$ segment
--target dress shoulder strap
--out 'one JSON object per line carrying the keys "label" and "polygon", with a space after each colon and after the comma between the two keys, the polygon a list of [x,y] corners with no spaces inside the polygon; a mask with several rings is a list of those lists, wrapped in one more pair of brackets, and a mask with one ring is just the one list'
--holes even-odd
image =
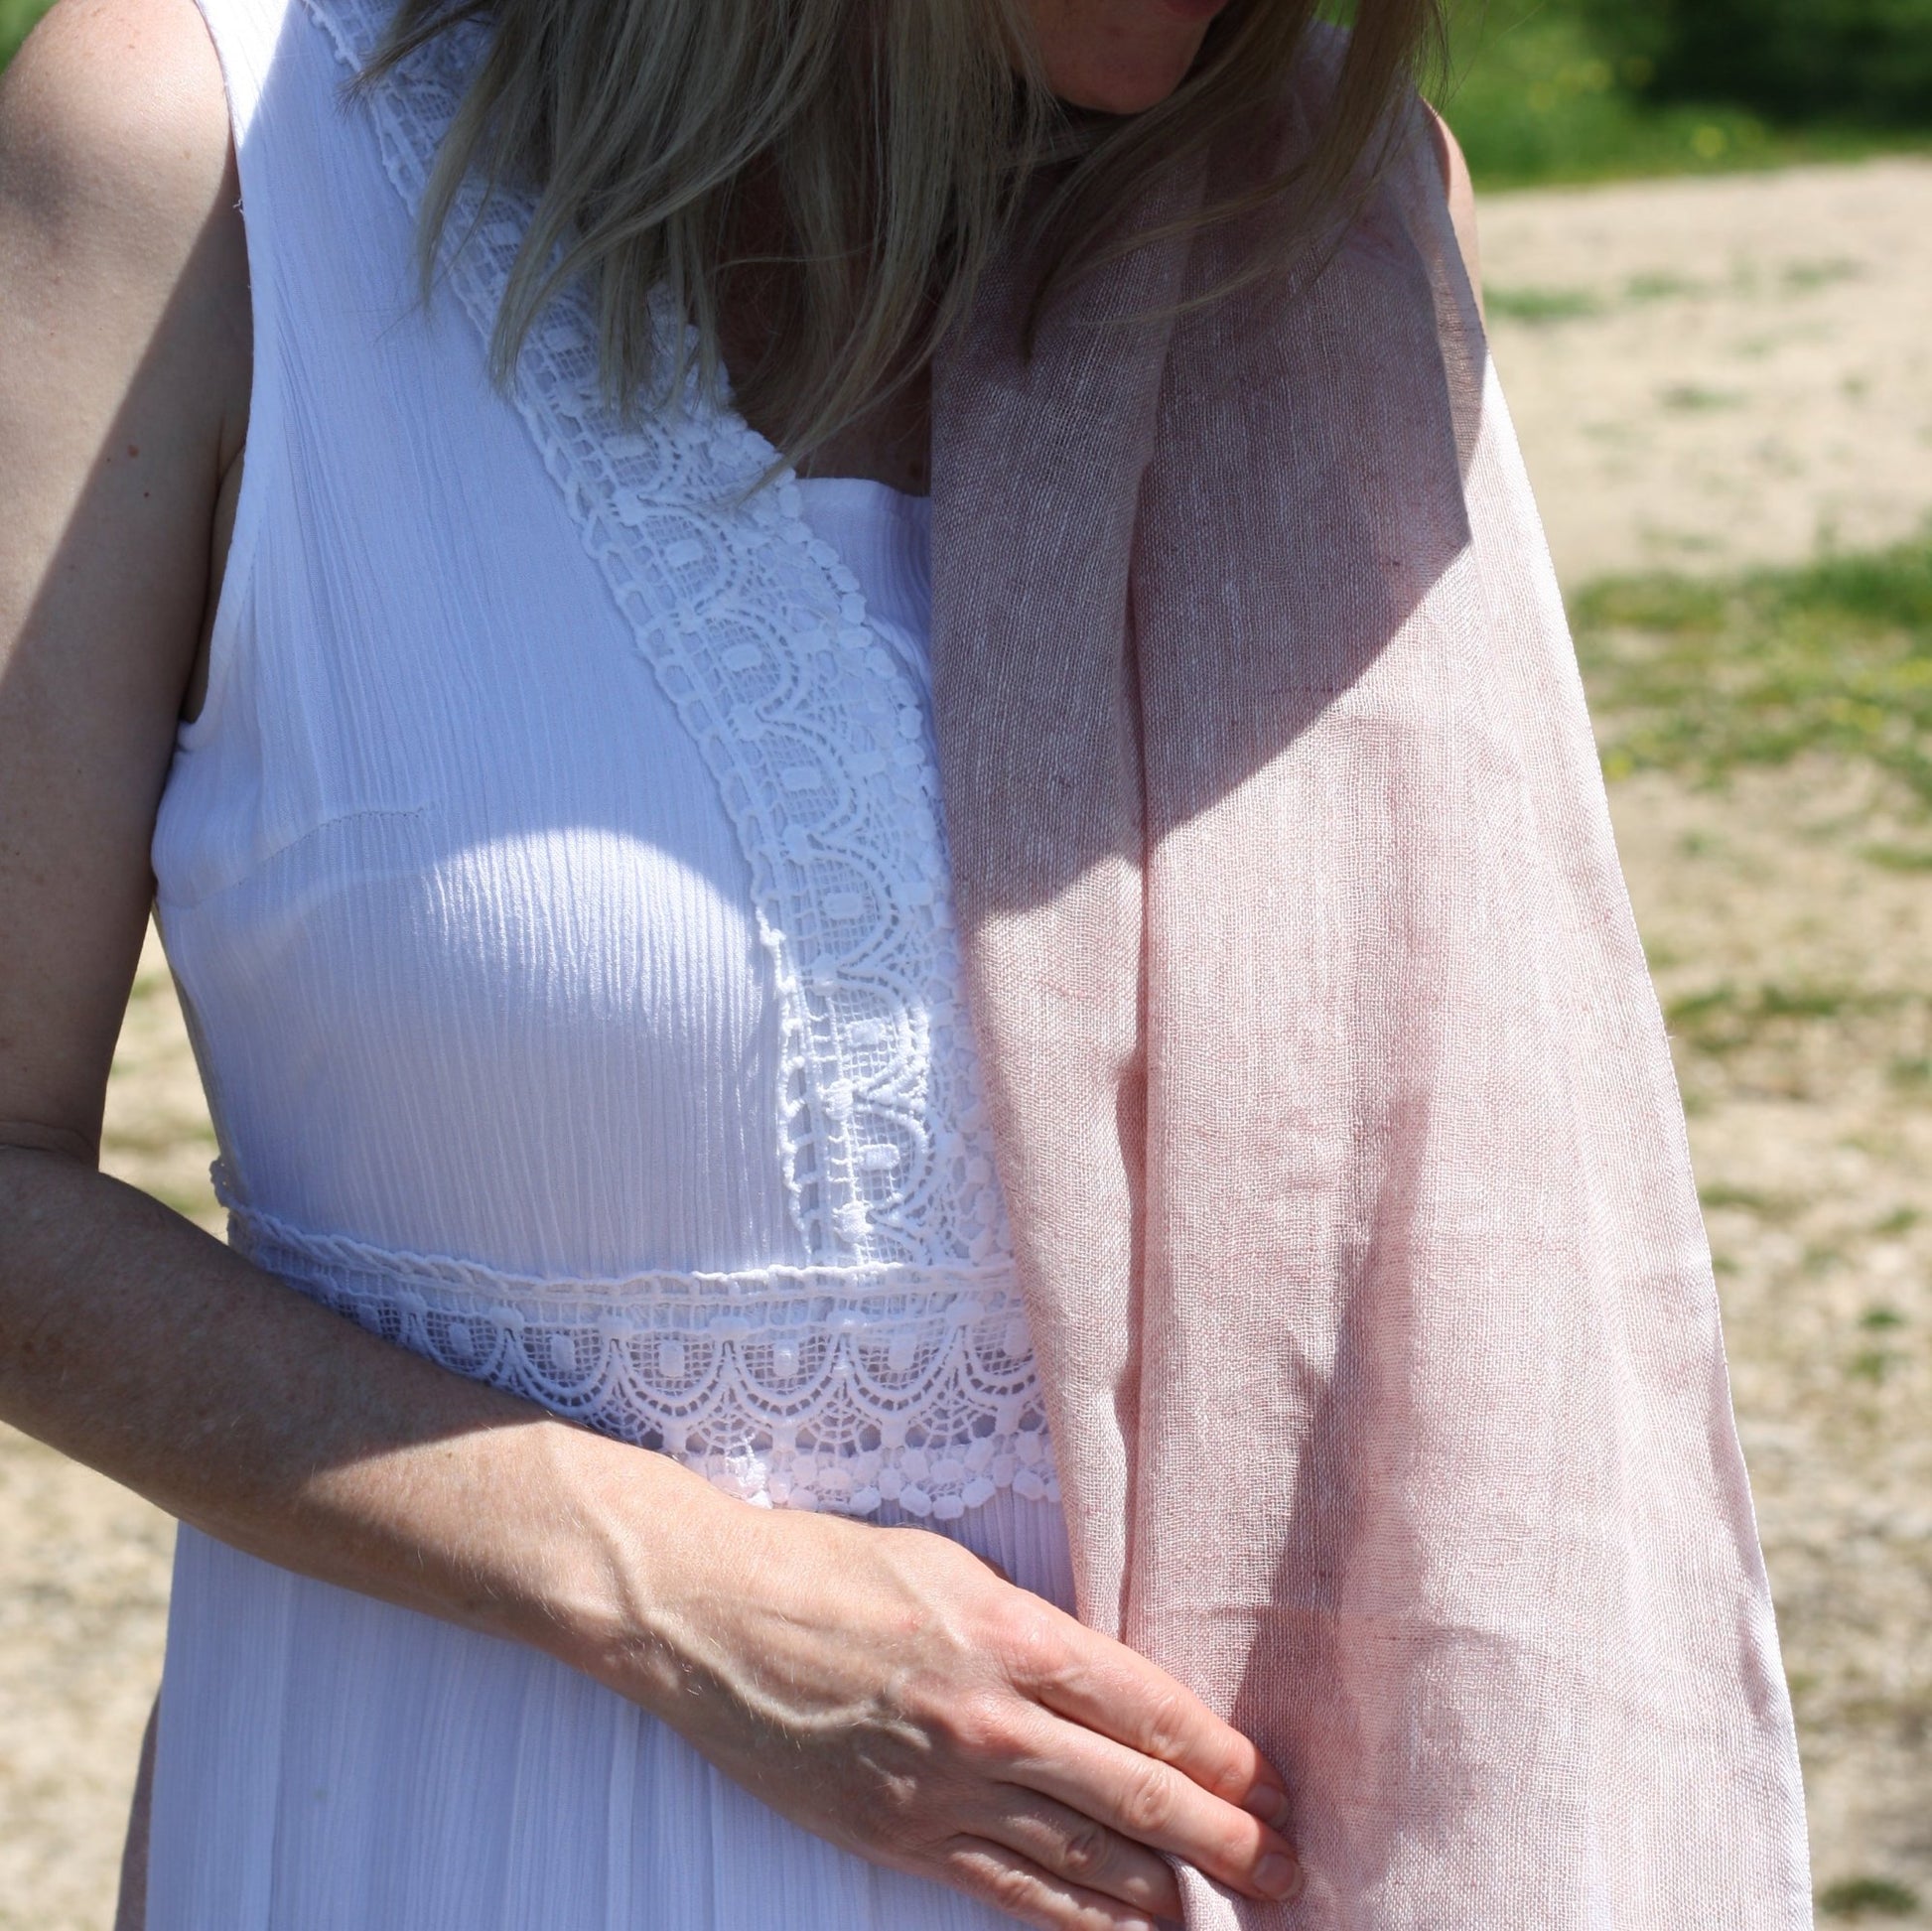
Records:
{"label": "dress shoulder strap", "polygon": [[238,157],[246,145],[259,107],[278,43],[291,26],[300,24],[301,0],[194,0],[208,30],[222,69],[228,101],[232,134]]}

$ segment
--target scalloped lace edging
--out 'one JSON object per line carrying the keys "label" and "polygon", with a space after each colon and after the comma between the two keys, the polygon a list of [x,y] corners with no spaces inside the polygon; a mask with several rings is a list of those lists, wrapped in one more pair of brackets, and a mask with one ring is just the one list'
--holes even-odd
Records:
{"label": "scalloped lace edging", "polygon": [[[512,395],[643,655],[714,773],[748,863],[760,935],[774,966],[783,1030],[782,1091],[776,1096],[779,1152],[794,1216],[813,1261],[938,1265],[1003,1257],[1011,1251],[960,983],[929,718],[913,680],[870,622],[857,579],[803,521],[795,480],[763,437],[693,389],[618,422],[601,399],[594,323],[581,285],[570,287],[543,313],[519,355]],[[480,42],[475,22],[459,24],[413,55],[365,97],[393,185],[416,208]],[[529,200],[502,189],[485,202],[474,179],[458,196],[442,267],[450,287],[486,340],[529,216]],[[382,34],[382,0],[307,0],[346,67],[358,71]],[[660,313],[662,340],[682,323]],[[756,486],[775,464],[779,481]]]}
{"label": "scalloped lace edging", "polygon": [[773,1268],[727,1274],[656,1272],[621,1281],[549,1281],[497,1272],[458,1258],[389,1251],[341,1236],[318,1235],[230,1201],[230,1244],[247,1259],[379,1337],[622,1441],[668,1453],[727,1491],[754,1503],[867,1515],[890,1503],[916,1519],[953,1520],[1007,1488],[1029,1501],[1059,1498],[1020,1294],[1006,1270]]}

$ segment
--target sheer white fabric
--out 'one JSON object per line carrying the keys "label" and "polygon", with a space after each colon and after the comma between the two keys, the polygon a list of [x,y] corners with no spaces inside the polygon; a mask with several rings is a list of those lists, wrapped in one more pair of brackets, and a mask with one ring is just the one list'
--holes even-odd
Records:
{"label": "sheer white fabric", "polygon": [[[182,732],[153,847],[161,919],[216,1120],[234,1242],[295,1288],[408,1347],[697,1467],[748,1501],[924,1522],[984,1550],[1019,1582],[1071,1605],[1065,1536],[957,983],[923,656],[928,606],[925,508],[862,483],[754,483],[772,453],[736,418],[688,396],[621,434],[598,413],[582,316],[566,304],[546,322],[509,401],[489,384],[483,341],[514,208],[500,207],[423,305],[413,276],[413,200],[448,105],[454,46],[366,99],[343,91],[380,19],[362,0],[202,0],[228,83],[250,251],[257,355],[248,462],[202,715]],[[547,1661],[278,1571],[182,1531],[156,1766],[149,1922],[154,1931],[647,1931],[774,1925],[980,1928],[1001,1920],[930,1885],[883,1875],[764,1812],[639,1713]]]}
{"label": "sheer white fabric", "polygon": [[[286,16],[241,152],[266,371],[250,452],[247,544],[224,611],[207,710],[184,738],[156,840],[164,931],[200,1027],[238,1234],[296,1283],[393,1338],[700,1467],[748,1498],[870,1512],[887,1500],[945,1521],[1013,1481],[1032,1500],[1052,1495],[1051,1461],[961,1004],[924,674],[922,566],[880,576],[897,616],[878,617],[853,567],[811,526],[795,480],[755,487],[775,454],[742,422],[691,394],[619,428],[600,404],[590,319],[575,300],[557,303],[522,357],[514,397],[529,443],[508,460],[509,405],[481,389],[483,346],[523,218],[512,203],[459,208],[442,297],[427,317],[408,313],[409,224],[474,40],[457,34],[345,111],[332,98],[375,43],[383,15],[369,0],[323,0]],[[844,530],[871,566],[925,541],[924,523],[847,490]],[[322,408],[348,358],[378,354],[397,376],[384,407]],[[330,179],[340,211],[277,220],[283,156]],[[469,600],[461,594],[509,517],[535,536]],[[271,0],[221,0],[222,36],[262,27]],[[288,1014],[294,989],[332,1021],[328,1050]],[[322,1111],[333,1131],[322,1156],[287,1123]],[[317,68],[315,18],[343,65]]]}
{"label": "sheer white fabric", "polygon": [[[272,1569],[185,1527],[180,1532],[156,1784],[148,1931],[1012,1931],[1013,1920],[944,1887],[869,1864],[790,1824],[719,1773],[674,1731],[548,1657]],[[962,1519],[958,1538],[1068,1608],[1073,1587],[1057,1511],[1007,1494]]]}

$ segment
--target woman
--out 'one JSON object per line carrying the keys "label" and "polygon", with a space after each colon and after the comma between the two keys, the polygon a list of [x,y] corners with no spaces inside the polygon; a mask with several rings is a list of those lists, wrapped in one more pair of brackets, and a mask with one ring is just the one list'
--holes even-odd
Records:
{"label": "woman", "polygon": [[[9,1417],[182,1517],[146,1856],[129,1889],[150,1928],[933,1926],[1796,1924],[1809,1920],[1795,1758],[1662,1038],[1621,895],[1562,625],[1449,221],[1468,207],[1454,152],[1402,90],[1425,9],[1367,4],[1345,55],[1287,0],[1035,0],[1028,7],[510,0],[464,17],[364,0],[61,0],[0,96],[6,657],[0,1398]],[[229,1247],[93,1172],[104,1073],[152,891],[221,1137]]]}

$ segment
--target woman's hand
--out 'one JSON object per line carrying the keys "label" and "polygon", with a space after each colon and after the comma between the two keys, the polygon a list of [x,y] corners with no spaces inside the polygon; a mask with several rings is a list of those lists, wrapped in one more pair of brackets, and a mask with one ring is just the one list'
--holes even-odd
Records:
{"label": "woman's hand", "polygon": [[1120,1931],[1180,1915],[1173,1857],[1253,1897],[1286,1898],[1300,1887],[1300,1869],[1281,1836],[1289,1805],[1280,1780],[1251,1743],[1156,1665],[1009,1583],[958,1544],[918,1529],[883,1529],[826,1516],[750,1509],[721,1495],[687,1573],[668,1583],[658,1563],[650,1596],[592,1670],[681,1731],[717,1766],[787,1818],[870,1861],[955,1885],[1035,1926]]}

